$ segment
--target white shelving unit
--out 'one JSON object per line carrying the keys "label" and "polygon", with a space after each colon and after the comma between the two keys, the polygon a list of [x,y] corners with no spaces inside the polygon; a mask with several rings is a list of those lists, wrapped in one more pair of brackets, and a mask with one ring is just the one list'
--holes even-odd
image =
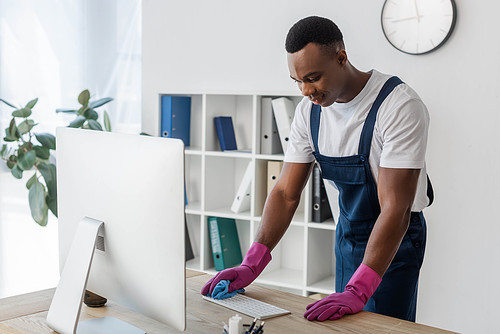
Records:
{"label": "white shelving unit", "polygon": [[[186,172],[186,188],[188,203],[186,207],[187,224],[195,258],[187,262],[188,268],[210,273],[215,273],[207,227],[207,217],[214,216],[234,218],[236,221],[243,257],[254,240],[260,225],[263,208],[267,194],[267,162],[271,160],[283,160],[283,154],[271,155],[260,154],[260,128],[261,100],[264,95],[226,94],[170,94],[164,94],[190,96],[192,101],[190,137],[191,145],[185,150]],[[335,284],[334,272],[335,266],[334,247],[335,225],[333,220],[321,223],[311,223],[311,209],[312,193],[309,181],[302,195],[301,201],[288,230],[280,242],[272,252],[273,260],[255,282],[303,295],[314,293],[333,293]],[[232,212],[230,208],[246,168],[252,160],[254,164],[253,179],[251,191],[251,206],[249,211],[236,214]],[[232,116],[238,151],[221,152],[213,120],[217,116]],[[287,96],[296,104],[301,100],[301,96]]]}

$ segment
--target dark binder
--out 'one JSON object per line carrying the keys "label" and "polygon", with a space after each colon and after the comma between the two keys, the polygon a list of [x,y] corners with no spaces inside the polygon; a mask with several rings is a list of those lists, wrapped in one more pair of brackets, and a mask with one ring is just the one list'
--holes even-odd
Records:
{"label": "dark binder", "polygon": [[190,129],[191,107],[191,97],[183,96],[165,96],[161,96],[161,137],[174,138],[183,140],[185,147],[190,146]]}
{"label": "dark binder", "polygon": [[326,191],[319,166],[316,163],[313,168],[312,187],[312,206],[312,221],[319,223],[324,221],[330,218],[332,218],[332,214]]}
{"label": "dark binder", "polygon": [[187,227],[187,222],[185,217],[185,260],[187,261],[194,258],[194,254],[191,243],[188,230]]}
{"label": "dark binder", "polygon": [[219,117],[214,117],[214,122],[219,141],[220,145],[221,151],[232,150],[237,150],[237,147],[232,119],[230,116],[221,116]]}
{"label": "dark binder", "polygon": [[241,264],[242,260],[242,255],[235,220],[231,218],[212,217],[208,217],[208,228],[215,269],[216,271],[220,271]]}

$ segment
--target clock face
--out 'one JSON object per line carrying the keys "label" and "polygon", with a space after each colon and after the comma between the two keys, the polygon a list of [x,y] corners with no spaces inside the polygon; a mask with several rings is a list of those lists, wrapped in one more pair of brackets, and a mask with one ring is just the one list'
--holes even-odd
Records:
{"label": "clock face", "polygon": [[396,49],[409,54],[423,54],[434,50],[441,46],[449,37],[454,27],[456,16],[456,7],[453,0],[386,0],[383,7],[381,20],[384,34],[387,39]]}

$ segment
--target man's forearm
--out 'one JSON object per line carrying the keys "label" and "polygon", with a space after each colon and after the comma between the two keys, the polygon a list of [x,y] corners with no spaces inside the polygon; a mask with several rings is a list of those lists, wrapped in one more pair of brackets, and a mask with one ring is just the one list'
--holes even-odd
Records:
{"label": "man's forearm", "polygon": [[370,267],[382,277],[383,275],[390,265],[400,246],[402,240],[409,226],[410,213],[409,209],[405,212],[382,212],[379,216],[370,235],[363,260],[363,263]]}
{"label": "man's forearm", "polygon": [[292,219],[301,198],[287,199],[284,192],[279,190],[275,187],[270,193],[267,200],[264,208],[260,227],[255,241],[265,245],[271,250],[275,247],[286,231]]}
{"label": "man's forearm", "polygon": [[384,168],[380,167],[378,179],[378,194],[381,208],[381,212],[372,230],[363,259],[363,263],[375,271],[382,277],[388,268],[398,250],[402,240],[408,228],[412,208],[417,186],[420,170],[418,169],[398,169]]}

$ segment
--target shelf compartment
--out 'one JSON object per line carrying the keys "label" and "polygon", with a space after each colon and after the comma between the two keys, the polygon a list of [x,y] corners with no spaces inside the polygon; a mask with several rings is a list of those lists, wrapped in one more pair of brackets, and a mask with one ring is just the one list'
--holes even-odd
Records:
{"label": "shelf compartment", "polygon": [[309,291],[317,293],[330,294],[334,292],[335,292],[335,276],[330,276],[323,279],[312,284],[310,284],[305,288]]}
{"label": "shelf compartment", "polygon": [[213,119],[214,117],[223,116],[231,116],[237,145],[239,150],[252,152],[252,134],[253,130],[251,125],[253,117],[253,100],[252,95],[206,95],[206,151],[220,151],[220,147]]}
{"label": "shelf compartment", "polygon": [[[335,256],[334,251],[335,235],[335,231],[331,230],[317,229],[308,229],[307,238],[307,286],[316,286],[322,289],[333,280],[334,283],[335,267]],[[333,290],[335,285],[331,285],[329,290]]]}
{"label": "shelf compartment", "polygon": [[301,289],[305,286],[304,275],[305,248],[304,239],[305,227],[290,226],[280,241],[271,252],[272,260],[264,270],[261,276],[262,283],[280,285],[290,288]]}
{"label": "shelf compartment", "polygon": [[187,202],[187,207],[192,210],[201,210],[202,188],[202,160],[201,156],[187,155],[185,157],[185,182]]}
{"label": "shelf compartment", "polygon": [[200,261],[200,243],[202,231],[201,230],[201,216],[199,215],[186,214],[186,224],[189,237],[194,256],[194,259],[188,260],[186,263],[186,268],[197,270],[201,270]]}
{"label": "shelf compartment", "polygon": [[260,284],[264,284],[268,285],[277,286],[285,288],[301,290],[303,287],[303,271],[294,269],[282,268],[269,271],[264,271],[255,282]]}
{"label": "shelf compartment", "polygon": [[242,213],[233,213],[230,209],[235,197],[248,165],[252,159],[244,159],[229,157],[215,157],[207,156],[205,162],[206,167],[205,170],[205,210],[211,212],[223,212],[226,214],[239,215]]}
{"label": "shelf compartment", "polygon": [[[283,97],[290,99],[293,103],[295,108],[302,99],[302,97],[296,96],[289,96],[285,95],[277,96],[269,96],[266,95],[262,96],[258,96],[256,100],[256,124],[255,135],[256,133],[255,142],[255,152],[259,154],[261,153],[261,142],[263,138],[261,131],[262,127],[261,123],[262,121],[262,110],[269,110],[264,105],[264,103],[270,103],[268,102],[263,102],[263,98],[267,100],[269,98],[273,99]],[[280,148],[280,155],[283,156],[283,149]],[[279,135],[278,136],[278,140],[280,140]],[[269,105],[268,108],[272,108]],[[273,158],[269,159],[273,161]],[[266,154],[262,156],[267,156]]]}
{"label": "shelf compartment", "polygon": [[[239,242],[242,255],[243,259],[250,246],[250,221],[243,219],[235,219]],[[209,216],[208,214],[204,219],[203,223],[205,227],[204,231],[205,249],[204,247],[205,256],[205,260],[204,267],[202,270],[210,274],[214,274],[218,273],[215,271],[210,238],[209,233],[207,219]],[[217,217],[223,217],[218,215],[217,215]]]}
{"label": "shelf compartment", "polygon": [[[259,221],[263,213],[264,206],[268,196],[268,164],[269,160],[257,159],[259,160],[255,160],[254,192],[254,214]],[[293,216],[292,221],[305,222],[305,206],[306,194],[307,188],[305,188],[301,195],[300,202]]]}

